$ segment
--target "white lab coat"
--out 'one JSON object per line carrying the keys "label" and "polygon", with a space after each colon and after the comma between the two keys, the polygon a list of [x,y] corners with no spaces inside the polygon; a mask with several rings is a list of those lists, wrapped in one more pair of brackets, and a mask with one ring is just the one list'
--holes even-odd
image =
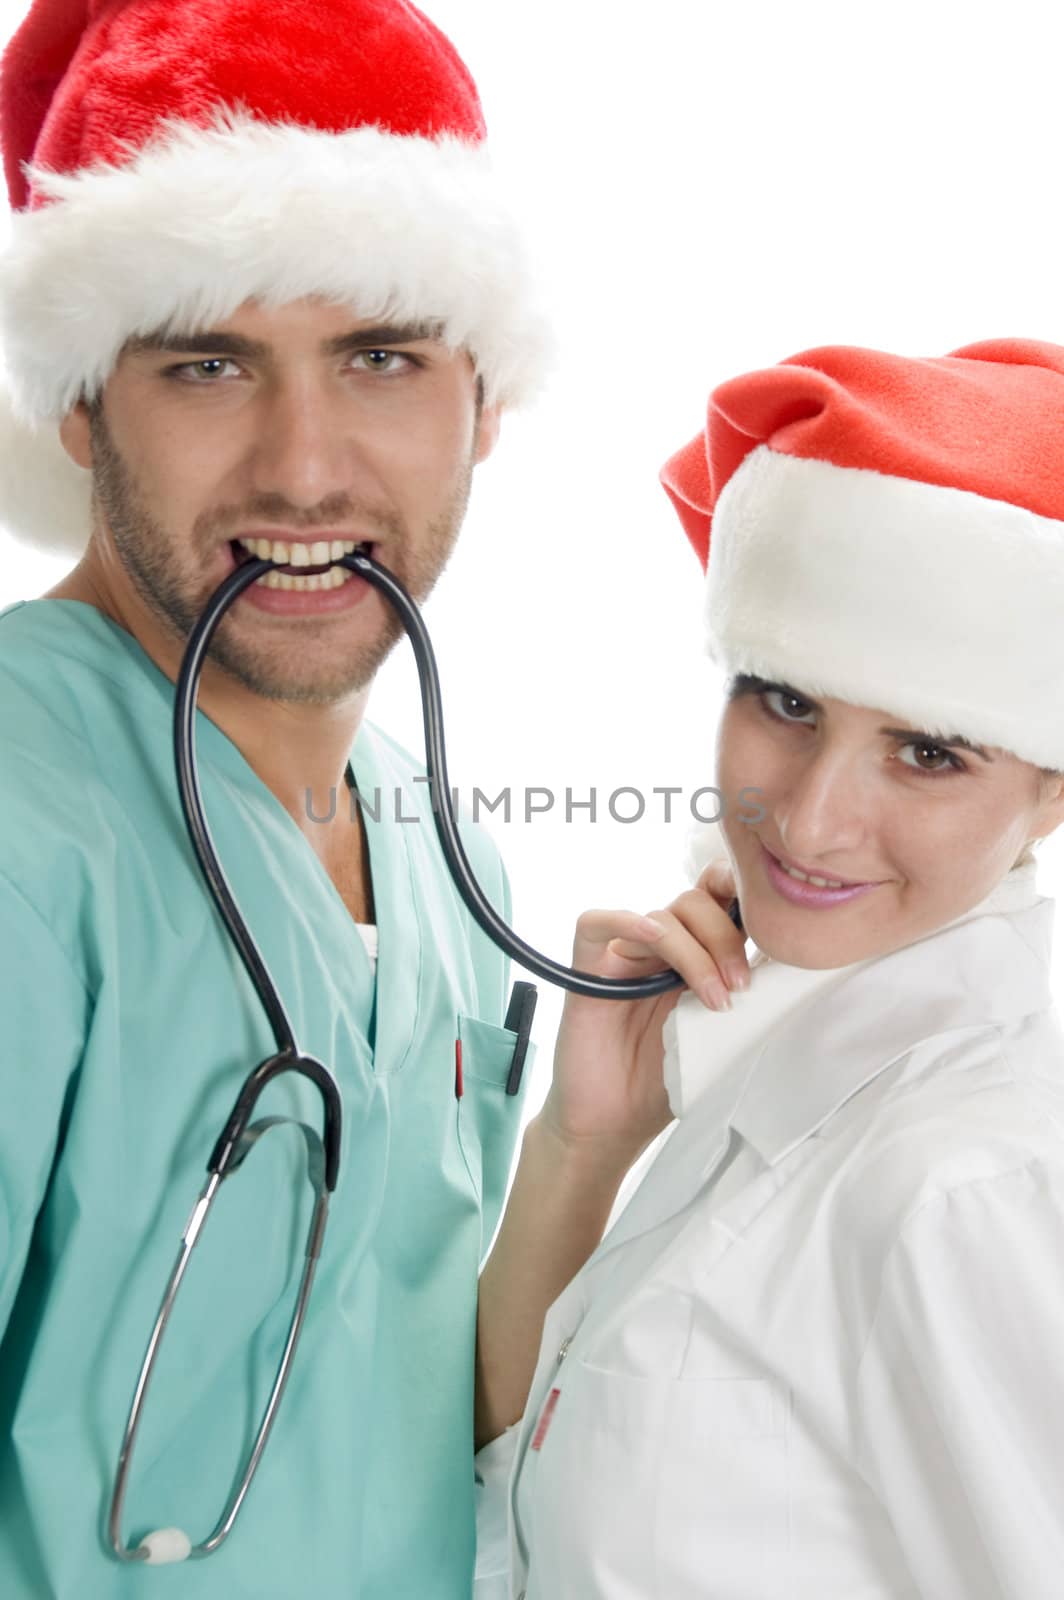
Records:
{"label": "white lab coat", "polygon": [[[1049,963],[1053,902],[1036,894],[1033,865],[1015,870],[985,903],[948,927],[893,954],[827,975],[765,965],[732,1013],[717,1018],[682,999],[673,1044],[700,1040],[704,1083],[684,1074],[691,1103],[602,1246],[550,1310],[525,1420],[477,1458],[485,1484],[477,1600],[901,1600],[1059,1600],[1064,1588],[1064,1040],[1050,1000]],[[496,1494],[514,1458],[509,1497]]]}

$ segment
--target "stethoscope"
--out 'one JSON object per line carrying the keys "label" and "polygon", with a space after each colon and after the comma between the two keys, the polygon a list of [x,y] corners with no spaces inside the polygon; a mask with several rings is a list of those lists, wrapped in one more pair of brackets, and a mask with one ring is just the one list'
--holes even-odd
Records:
{"label": "stethoscope", "polygon": [[[190,635],[177,680],[173,721],[174,756],[179,793],[188,833],[208,889],[265,1010],[275,1037],[276,1051],[249,1074],[207,1164],[208,1177],[192,1211],[151,1334],[133,1398],[121,1448],[109,1516],[110,1542],[119,1560],[160,1565],[205,1557],[217,1550],[230,1533],[260,1461],[286,1385],[303,1323],[338,1175],[342,1119],[340,1091],[329,1068],[300,1048],[292,1025],[260,953],[238,909],[212,841],[201,798],[194,735],[197,689],[210,642],[223,615],[245,589],[279,564],[256,557],[241,564],[216,589]],[[306,1077],[319,1089],[323,1105],[323,1133],[298,1123],[306,1147],[308,1176],[314,1196],[302,1276],[281,1360],[244,1470],[211,1534],[195,1546],[181,1528],[158,1529],[128,1548],[120,1530],[135,1441],[159,1348],[192,1253],[222,1183],[236,1171],[265,1133],[287,1119],[273,1117],[250,1121],[261,1093],[279,1075],[290,1072]],[[680,975],[670,970],[640,979],[608,979],[560,964],[526,944],[498,915],[475,878],[462,843],[452,805],[444,740],[441,693],[434,651],[420,611],[394,574],[357,550],[330,564],[347,567],[383,594],[397,612],[410,638],[419,674],[432,811],[444,858],[460,896],[482,930],[523,968],[550,983],[587,997],[629,1000],[657,996],[683,984]],[[736,904],[731,917],[740,926]]]}

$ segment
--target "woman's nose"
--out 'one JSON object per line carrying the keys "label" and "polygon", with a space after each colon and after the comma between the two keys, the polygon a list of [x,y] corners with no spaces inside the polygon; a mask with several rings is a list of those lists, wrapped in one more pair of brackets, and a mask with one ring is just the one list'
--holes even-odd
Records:
{"label": "woman's nose", "polygon": [[811,756],[789,782],[785,793],[773,808],[780,839],[787,851],[797,859],[814,862],[834,853],[854,848],[868,834],[871,802],[855,761],[844,753],[821,750]]}

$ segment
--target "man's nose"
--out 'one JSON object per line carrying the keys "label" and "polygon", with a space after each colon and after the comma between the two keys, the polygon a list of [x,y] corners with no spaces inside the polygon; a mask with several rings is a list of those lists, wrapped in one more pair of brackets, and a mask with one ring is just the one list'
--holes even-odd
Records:
{"label": "man's nose", "polygon": [[332,497],[351,494],[356,449],[340,397],[325,382],[312,377],[299,377],[276,382],[262,395],[257,410],[253,470],[253,489],[260,494],[279,496],[298,509],[309,509]]}

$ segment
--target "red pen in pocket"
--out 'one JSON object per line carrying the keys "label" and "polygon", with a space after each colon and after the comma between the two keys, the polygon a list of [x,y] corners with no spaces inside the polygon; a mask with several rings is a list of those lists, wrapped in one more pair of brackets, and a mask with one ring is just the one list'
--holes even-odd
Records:
{"label": "red pen in pocket", "polygon": [[560,1388],[553,1388],[546,1401],[530,1445],[531,1451],[540,1451],[544,1442],[560,1397]]}

